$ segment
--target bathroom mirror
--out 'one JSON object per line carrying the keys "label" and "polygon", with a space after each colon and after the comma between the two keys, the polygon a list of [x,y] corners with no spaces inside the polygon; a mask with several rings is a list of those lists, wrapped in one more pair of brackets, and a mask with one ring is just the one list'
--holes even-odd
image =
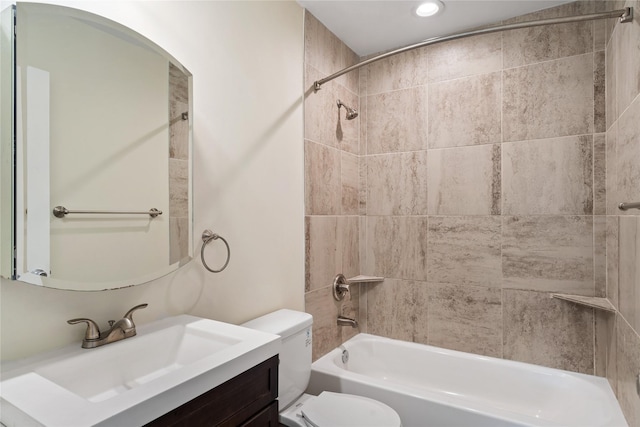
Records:
{"label": "bathroom mirror", "polygon": [[[0,223],[2,277],[53,288],[87,291],[126,287],[150,281],[177,269],[192,259],[191,86],[191,74],[167,52],[141,35],[119,24],[88,12],[60,6],[20,2],[2,12],[2,101]],[[12,28],[15,15],[15,36]]]}

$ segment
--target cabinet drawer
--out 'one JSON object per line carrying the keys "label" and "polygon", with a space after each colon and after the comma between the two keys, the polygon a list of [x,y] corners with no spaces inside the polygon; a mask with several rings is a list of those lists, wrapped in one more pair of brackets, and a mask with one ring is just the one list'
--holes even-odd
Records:
{"label": "cabinet drawer", "polygon": [[[182,426],[194,427],[201,426],[239,426],[264,410],[269,404],[275,403],[277,420],[277,404],[278,378],[278,356],[276,355],[213,389],[199,396],[153,421],[146,425],[151,427]],[[259,424],[247,424],[256,427]]]}

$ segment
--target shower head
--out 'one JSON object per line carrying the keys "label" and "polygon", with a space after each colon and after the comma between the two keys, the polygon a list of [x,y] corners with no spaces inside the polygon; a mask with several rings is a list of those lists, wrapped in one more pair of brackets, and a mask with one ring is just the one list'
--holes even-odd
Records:
{"label": "shower head", "polygon": [[339,109],[343,106],[345,107],[346,111],[346,118],[347,120],[351,120],[355,119],[358,115],[358,112],[354,109],[344,104],[339,100],[338,99],[337,104]]}

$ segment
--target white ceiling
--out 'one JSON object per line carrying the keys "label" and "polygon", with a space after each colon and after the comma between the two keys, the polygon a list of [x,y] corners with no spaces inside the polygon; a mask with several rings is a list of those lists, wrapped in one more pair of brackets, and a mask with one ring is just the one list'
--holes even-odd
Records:
{"label": "white ceiling", "polygon": [[415,15],[414,10],[422,1],[416,0],[297,0],[299,4],[305,8],[354,51],[360,56],[364,56],[412,44],[433,37],[451,34],[467,29],[498,22],[505,19],[569,2],[571,0],[442,0],[445,9],[434,17],[420,18]]}

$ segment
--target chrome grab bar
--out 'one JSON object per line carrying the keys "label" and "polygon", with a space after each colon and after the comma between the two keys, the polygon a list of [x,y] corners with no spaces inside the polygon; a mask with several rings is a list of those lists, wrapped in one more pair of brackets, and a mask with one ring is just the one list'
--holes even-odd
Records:
{"label": "chrome grab bar", "polygon": [[162,215],[162,211],[155,208],[153,208],[147,211],[109,211],[87,210],[69,210],[63,206],[56,206],[53,210],[53,215],[58,218],[63,218],[69,214],[143,214],[148,215],[152,218]]}

